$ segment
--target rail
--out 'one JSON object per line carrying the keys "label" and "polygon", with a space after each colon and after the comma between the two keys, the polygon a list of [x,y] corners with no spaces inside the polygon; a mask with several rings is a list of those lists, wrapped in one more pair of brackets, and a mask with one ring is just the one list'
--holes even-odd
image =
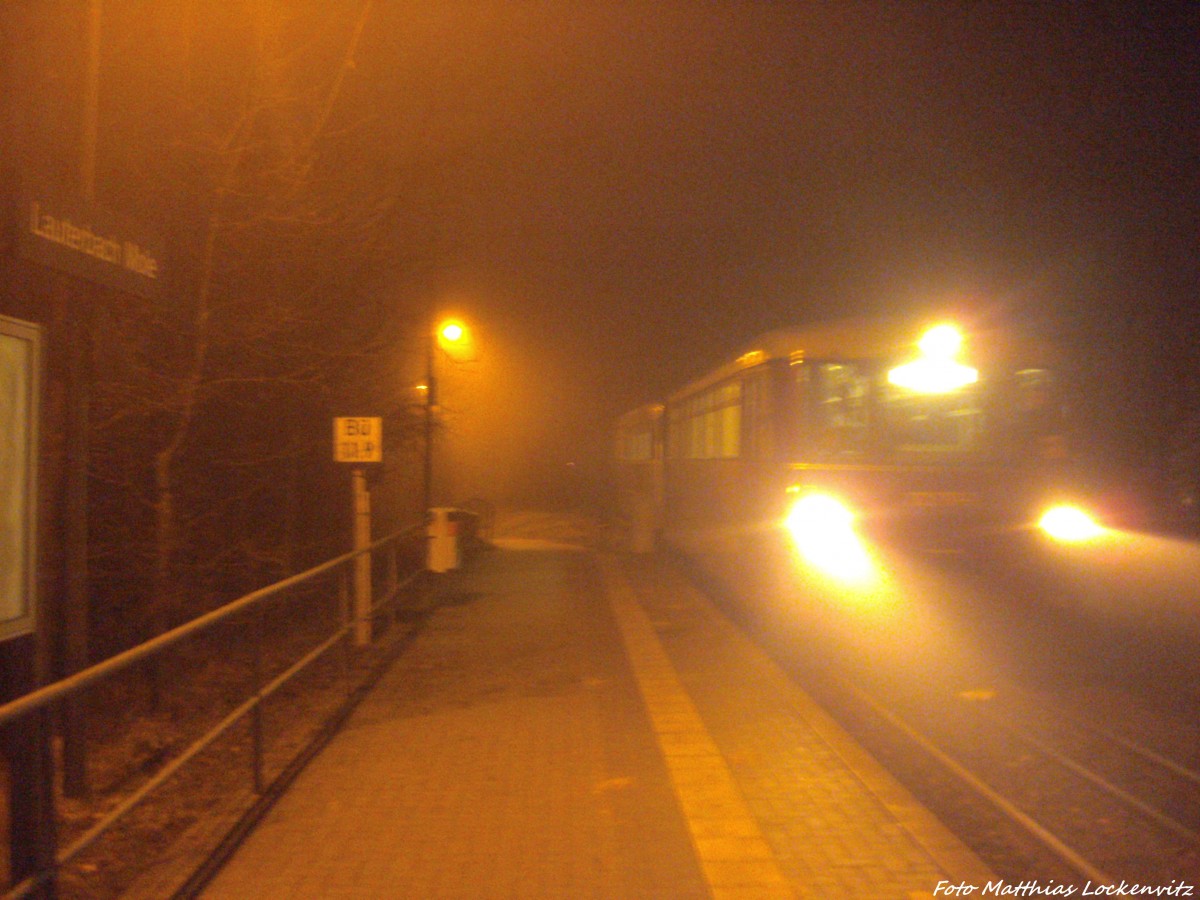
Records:
{"label": "rail", "polygon": [[[353,677],[353,637],[363,620],[396,626],[400,597],[413,590],[425,563],[425,526],[412,526],[377,540],[364,549],[351,552],[243,596],[111,658],[0,706],[0,727],[9,732],[26,724],[40,735],[39,753],[49,767],[45,783],[54,784],[54,757],[50,724],[57,705],[88,690],[98,691],[123,676],[160,663],[165,651],[205,638],[213,639],[213,647],[191,654],[202,665],[224,664],[242,651],[250,684],[243,697],[184,748],[172,747],[173,756],[134,789],[126,791],[94,820],[59,849],[56,822],[63,818],[60,799],[38,825],[36,862],[13,874],[5,898],[57,896],[62,871],[189,764],[229,736],[235,725],[249,719],[250,767],[253,795],[261,797],[269,789],[264,704],[339,646],[344,647],[339,668],[343,688]],[[355,561],[364,554],[370,556],[379,586],[369,610],[356,621],[351,600]],[[298,605],[286,623],[267,623],[273,607],[290,599]],[[113,687],[117,707],[129,706],[127,693],[150,679],[138,678],[130,685]],[[283,637],[285,624],[303,635]],[[208,706],[207,699],[195,704],[192,697],[183,705]],[[336,578],[336,591],[323,582]],[[383,568],[373,565],[377,557],[383,557]],[[220,633],[232,625],[233,633]]]}

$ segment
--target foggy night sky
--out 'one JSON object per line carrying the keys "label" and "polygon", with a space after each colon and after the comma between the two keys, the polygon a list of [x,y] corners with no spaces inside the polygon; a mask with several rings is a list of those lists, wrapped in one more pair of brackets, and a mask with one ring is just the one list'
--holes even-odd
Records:
{"label": "foggy night sky", "polygon": [[969,297],[989,314],[1030,318],[1065,340],[1099,397],[1093,415],[1116,426],[1108,437],[1136,456],[1138,437],[1164,427],[1167,405],[1158,388],[1198,374],[1198,129],[1200,6],[1132,3],[742,2],[567,3],[377,3],[346,96],[356,112],[371,109],[373,140],[428,164],[424,182],[438,227],[437,290],[481,327],[481,346],[507,355],[517,393],[479,400],[483,407],[525,408],[528,427],[562,423],[558,456],[603,450],[610,418],[633,404],[660,397],[761,331],[836,314],[905,309]]}

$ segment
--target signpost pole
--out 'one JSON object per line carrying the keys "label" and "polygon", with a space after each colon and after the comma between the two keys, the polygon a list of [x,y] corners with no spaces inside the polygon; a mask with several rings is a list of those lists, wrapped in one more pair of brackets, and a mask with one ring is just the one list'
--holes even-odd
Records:
{"label": "signpost pole", "polygon": [[352,463],[352,487],[353,549],[358,555],[353,559],[354,585],[354,639],[357,647],[370,644],[372,627],[371,615],[372,607],[371,558],[369,550],[371,542],[371,521],[370,500],[364,463],[382,463],[382,420],[378,417],[336,417],[333,422],[333,453],[335,462]]}
{"label": "signpost pole", "polygon": [[371,617],[372,599],[371,570],[371,556],[369,552],[371,527],[370,498],[366,483],[366,470],[357,466],[352,472],[354,523],[354,550],[360,554],[354,561],[354,595],[355,643],[358,647],[370,644],[372,627]]}

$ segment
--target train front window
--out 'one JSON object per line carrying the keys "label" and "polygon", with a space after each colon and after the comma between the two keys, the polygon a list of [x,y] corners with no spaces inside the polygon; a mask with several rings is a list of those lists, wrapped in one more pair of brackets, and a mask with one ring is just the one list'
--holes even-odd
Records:
{"label": "train front window", "polygon": [[888,379],[889,368],[881,362],[865,360],[815,363],[803,366],[798,376],[812,398],[811,436],[816,457],[826,460],[886,459],[894,456],[927,459],[933,456],[953,457],[980,453],[984,446],[983,391],[978,383],[933,392],[898,385]]}
{"label": "train front window", "polygon": [[954,454],[974,453],[980,449],[984,417],[979,390],[976,385],[965,386],[952,391],[927,393],[887,382],[879,386],[882,423],[887,445],[897,452],[923,454],[935,453]]}
{"label": "train front window", "polygon": [[1052,434],[1061,431],[1061,412],[1055,400],[1055,396],[1058,392],[1051,371],[1044,369],[1023,369],[1015,373],[1014,379],[1015,395],[1015,409],[1020,426],[1035,434]]}
{"label": "train front window", "polygon": [[1065,422],[1060,395],[1060,389],[1051,370],[1030,367],[1016,372],[1013,379],[1012,432],[1016,453],[1023,455],[1033,454],[1042,458],[1065,458],[1068,454]]}

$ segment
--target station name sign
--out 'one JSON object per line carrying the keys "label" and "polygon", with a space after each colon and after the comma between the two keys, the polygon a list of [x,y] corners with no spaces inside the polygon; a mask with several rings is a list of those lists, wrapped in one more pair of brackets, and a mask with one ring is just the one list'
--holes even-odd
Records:
{"label": "station name sign", "polygon": [[18,248],[25,257],[52,268],[95,282],[151,299],[157,298],[163,273],[163,248],[157,236],[94,205],[68,201],[42,190],[26,188],[22,196],[18,227]]}

